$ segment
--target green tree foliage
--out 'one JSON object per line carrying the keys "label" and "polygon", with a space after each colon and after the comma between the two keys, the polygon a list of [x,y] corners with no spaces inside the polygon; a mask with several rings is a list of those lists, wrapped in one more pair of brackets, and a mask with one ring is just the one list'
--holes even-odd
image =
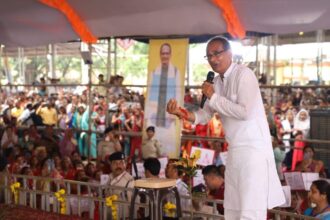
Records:
{"label": "green tree foliage", "polygon": [[[66,78],[67,74],[68,74],[72,71],[82,72],[81,71],[81,62],[80,58],[70,56],[70,57],[63,56],[59,56],[57,57],[56,58],[56,62],[55,60],[56,71],[60,73],[60,77],[64,79]],[[75,82],[80,82],[80,77],[79,75],[75,78],[77,78],[77,81]]]}
{"label": "green tree foliage", "polygon": [[209,70],[209,68],[207,64],[199,63],[192,65],[192,77],[193,81],[191,83],[192,85],[196,84],[198,85],[205,80],[207,71]]}
{"label": "green tree foliage", "polygon": [[134,45],[129,48],[125,51],[122,47],[118,47],[117,54],[117,58],[118,68],[117,73],[124,76],[126,80],[124,82],[130,84],[136,82],[136,80],[142,81],[146,82],[147,77],[148,59],[148,53],[149,45],[144,43],[135,42]]}

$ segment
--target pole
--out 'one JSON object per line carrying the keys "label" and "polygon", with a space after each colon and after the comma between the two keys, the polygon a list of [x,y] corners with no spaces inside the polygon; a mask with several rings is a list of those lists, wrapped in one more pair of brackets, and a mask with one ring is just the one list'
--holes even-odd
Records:
{"label": "pole", "polygon": [[[92,137],[91,139],[92,131],[92,116],[93,108],[92,91],[92,65],[90,64],[88,64],[88,94],[89,106],[89,110],[88,115],[89,113],[88,126],[88,161],[89,163],[91,159],[91,155]],[[89,43],[88,48],[90,53],[92,58],[92,45],[90,44]]]}

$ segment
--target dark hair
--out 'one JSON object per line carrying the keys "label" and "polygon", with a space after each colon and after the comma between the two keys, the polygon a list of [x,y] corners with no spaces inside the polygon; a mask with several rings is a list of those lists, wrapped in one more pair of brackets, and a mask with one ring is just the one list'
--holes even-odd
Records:
{"label": "dark hair", "polygon": [[330,203],[330,184],[325,180],[317,180],[312,182],[312,185],[316,186],[316,187],[320,193],[321,194],[326,195],[328,203],[329,205]]}
{"label": "dark hair", "polygon": [[170,50],[170,54],[171,53],[171,49],[172,51],[170,44],[169,43],[165,43],[161,45],[160,50],[160,54],[164,46],[168,46]]}
{"label": "dark hair", "polygon": [[29,175],[26,173],[30,168],[30,166],[25,166],[21,169],[20,174],[23,175]]}
{"label": "dark hair", "polygon": [[311,146],[308,145],[303,148],[303,152],[307,151],[305,150],[309,148],[314,152],[312,153],[315,153],[315,149]]}
{"label": "dark hair", "polygon": [[229,43],[228,39],[224,38],[226,37],[217,36],[212,38],[208,41],[207,45],[211,44],[209,43],[217,42],[221,43],[223,45],[223,49],[226,51],[231,49],[230,43]]}
{"label": "dark hair", "polygon": [[204,167],[202,171],[202,174],[205,175],[215,175],[219,177],[223,177],[221,173],[219,168],[215,165],[209,165],[205,167]]}
{"label": "dark hair", "polygon": [[184,167],[181,165],[177,165],[174,163],[180,161],[177,159],[169,159],[168,163],[169,165],[173,165],[174,169],[176,169],[178,173],[178,175],[179,177],[183,175],[184,174],[183,169],[184,171]]}
{"label": "dark hair", "polygon": [[144,167],[146,171],[148,170],[151,174],[155,176],[159,175],[160,171],[161,165],[158,159],[156,158],[147,158],[144,162]]}

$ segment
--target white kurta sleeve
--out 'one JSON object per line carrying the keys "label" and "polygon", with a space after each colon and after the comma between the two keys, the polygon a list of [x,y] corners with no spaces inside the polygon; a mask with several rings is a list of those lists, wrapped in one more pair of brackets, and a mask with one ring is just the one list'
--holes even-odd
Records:
{"label": "white kurta sleeve", "polygon": [[240,120],[247,120],[253,115],[251,114],[256,104],[257,104],[258,96],[260,96],[259,88],[257,80],[253,72],[249,69],[245,68],[235,80],[236,80],[235,84],[237,84],[237,94],[230,94],[233,100],[229,100],[229,99],[218,94],[214,93],[211,98],[209,104],[212,108],[221,114],[230,117]]}
{"label": "white kurta sleeve", "polygon": [[214,110],[210,107],[209,102],[209,100],[208,99],[205,103],[204,108],[202,109],[200,109],[194,113],[195,117],[195,121],[194,124],[204,124],[208,123],[212,116],[213,116]]}

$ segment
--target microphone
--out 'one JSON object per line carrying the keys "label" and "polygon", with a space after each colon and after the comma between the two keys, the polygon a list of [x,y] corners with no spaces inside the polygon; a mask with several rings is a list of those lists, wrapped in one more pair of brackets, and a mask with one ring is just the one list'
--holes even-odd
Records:
{"label": "microphone", "polygon": [[[215,75],[214,72],[210,71],[209,71],[207,75],[207,77],[206,82],[213,83],[214,75]],[[207,99],[207,96],[203,94],[200,106],[200,108],[203,108],[205,103]]]}

